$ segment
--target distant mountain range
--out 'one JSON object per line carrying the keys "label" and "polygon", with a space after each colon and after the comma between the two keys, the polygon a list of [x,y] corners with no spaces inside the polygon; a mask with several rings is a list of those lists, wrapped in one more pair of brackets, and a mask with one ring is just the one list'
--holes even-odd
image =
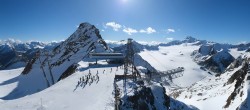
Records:
{"label": "distant mountain range", "polygon": [[26,61],[27,62],[34,56],[37,51],[41,49],[44,50],[50,50],[52,49],[59,44],[59,42],[55,42],[47,43],[37,41],[25,42],[17,41],[19,40],[7,39],[9,40],[1,41],[0,44],[0,70],[3,69],[9,68],[14,68],[24,66],[26,65]]}
{"label": "distant mountain range", "polygon": [[[0,70],[9,68],[9,69],[18,67],[25,66],[28,61],[33,57],[38,50],[46,50],[48,51],[52,49],[56,46],[61,42],[52,42],[48,43],[37,41],[24,42],[17,40],[11,39],[7,39],[9,40],[0,41]],[[185,43],[192,43],[196,42],[196,45],[201,45],[201,48],[200,48],[198,53],[202,53],[201,54],[194,56],[196,57],[195,59],[197,60],[199,56],[204,56],[213,54],[210,52],[220,51],[220,49],[226,50],[222,52],[224,53],[228,53],[226,51],[230,48],[237,48],[237,50],[250,52],[250,43],[240,44],[232,45],[234,44],[222,44],[208,41],[204,40],[199,40],[193,37],[189,36],[182,40],[175,40],[167,43],[153,42],[138,42],[137,44],[141,45],[142,48],[141,49],[145,48],[149,50],[154,50],[158,48],[160,46],[164,46],[179,45]],[[123,48],[122,46],[126,44],[126,41],[122,40],[121,41],[117,41],[105,40],[107,44],[110,48],[114,48],[116,50],[120,48],[118,47]],[[223,66],[219,66],[222,67],[218,70],[215,71],[220,72],[229,64],[227,64]],[[201,63],[205,61],[203,61],[198,61],[198,63]],[[210,60],[205,62],[211,62],[211,58]],[[232,62],[232,57],[231,60]]]}

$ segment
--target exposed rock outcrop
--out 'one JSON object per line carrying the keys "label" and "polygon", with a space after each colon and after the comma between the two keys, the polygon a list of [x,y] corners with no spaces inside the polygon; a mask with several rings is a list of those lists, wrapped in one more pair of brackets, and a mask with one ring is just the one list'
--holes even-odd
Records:
{"label": "exposed rock outcrop", "polygon": [[231,46],[226,44],[225,45],[219,44],[204,44],[206,45],[201,45],[201,46],[198,50],[194,51],[192,55],[194,59],[194,61],[210,70],[217,73],[221,73],[235,60],[233,56],[228,52],[228,48]]}

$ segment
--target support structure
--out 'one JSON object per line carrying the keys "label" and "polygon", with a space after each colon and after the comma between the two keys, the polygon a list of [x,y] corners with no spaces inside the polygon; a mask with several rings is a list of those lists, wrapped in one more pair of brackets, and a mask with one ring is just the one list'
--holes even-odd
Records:
{"label": "support structure", "polygon": [[125,96],[127,93],[126,87],[127,75],[131,74],[132,75],[134,76],[134,80],[136,79],[136,75],[134,75],[134,64],[133,66],[134,62],[134,52],[132,43],[132,39],[130,38],[129,38],[127,43],[127,47],[126,54],[124,62],[124,81],[123,79],[124,83],[123,81],[124,91]]}
{"label": "support structure", "polygon": [[117,84],[116,83],[116,78],[114,81],[114,88],[115,98],[114,96],[115,100],[115,108],[114,106],[115,110],[119,110],[120,100],[120,91]]}

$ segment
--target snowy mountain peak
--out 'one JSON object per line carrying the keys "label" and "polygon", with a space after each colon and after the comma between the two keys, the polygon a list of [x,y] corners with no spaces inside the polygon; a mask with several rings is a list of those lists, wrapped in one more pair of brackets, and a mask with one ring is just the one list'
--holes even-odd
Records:
{"label": "snowy mountain peak", "polygon": [[[78,28],[69,38],[62,42],[57,46],[53,49],[49,51],[38,51],[38,52],[34,58],[28,62],[28,63],[24,69],[20,78],[20,81],[15,89],[21,90],[19,91],[17,92],[11,93],[3,98],[5,99],[11,99],[14,95],[16,99],[17,98],[22,97],[26,95],[31,94],[38,92],[38,90],[42,90],[49,87],[58,82],[58,81],[63,79],[74,73],[76,68],[75,65],[81,61],[83,59],[87,58],[90,52],[94,50],[107,50],[108,48],[106,44],[99,33],[99,31],[95,26],[88,23],[82,23]],[[20,91],[23,90],[26,90],[24,91]],[[33,81],[36,80],[35,82]],[[29,83],[32,82],[34,83]]]}
{"label": "snowy mountain peak", "polygon": [[87,22],[83,22],[85,23],[81,23],[78,28],[82,29],[81,28],[89,27],[94,26]]}
{"label": "snowy mountain peak", "polygon": [[75,37],[78,37],[80,38],[78,39],[82,38],[87,37],[91,35],[95,35],[94,34],[99,38],[101,38],[99,32],[99,31],[95,26],[88,23],[81,23],[78,28],[66,41],[72,40],[74,39],[77,40],[77,38],[75,39]]}
{"label": "snowy mountain peak", "polygon": [[187,36],[184,40],[184,42],[191,43],[198,41],[197,39],[191,36]]}

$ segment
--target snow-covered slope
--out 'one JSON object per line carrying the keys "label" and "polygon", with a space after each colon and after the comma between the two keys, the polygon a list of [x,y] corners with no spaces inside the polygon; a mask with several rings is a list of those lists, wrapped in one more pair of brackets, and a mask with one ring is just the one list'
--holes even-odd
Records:
{"label": "snow-covered slope", "polygon": [[[117,68],[118,65],[109,65],[104,62],[99,62],[100,66],[95,66],[89,66],[89,63],[81,61],[77,64],[79,64],[78,71],[74,74],[65,79],[62,80],[57,83],[49,88],[44,90],[41,92],[17,99],[13,100],[4,100],[0,101],[0,107],[5,109],[1,110],[18,110],[22,109],[29,110],[38,110],[44,108],[41,110],[53,110],[57,109],[64,110],[77,110],[84,109],[88,110],[113,109],[113,105],[114,99],[112,94],[113,90],[113,85],[114,77],[116,73],[123,73],[123,69]],[[82,82],[78,85],[80,78],[84,77],[86,82],[86,78],[90,71],[92,77],[96,77],[97,74],[100,81],[95,80],[91,83],[90,79],[86,85]],[[4,71],[0,74],[8,74],[8,71]],[[1,90],[1,95],[5,95],[4,94]],[[21,67],[18,72],[21,73]],[[110,71],[112,67],[113,71]],[[31,83],[34,81],[28,81]],[[12,90],[13,88],[15,86],[12,86]],[[107,65],[105,66],[101,66],[102,65]],[[9,83],[12,85],[14,84]]]}
{"label": "snow-covered slope", "polygon": [[[19,69],[5,70],[1,70],[0,73],[0,97],[3,97],[7,95],[12,91],[14,90],[14,89],[18,84],[18,78],[20,74],[23,69],[24,68],[17,68]],[[0,102],[2,101],[0,98]]]}

